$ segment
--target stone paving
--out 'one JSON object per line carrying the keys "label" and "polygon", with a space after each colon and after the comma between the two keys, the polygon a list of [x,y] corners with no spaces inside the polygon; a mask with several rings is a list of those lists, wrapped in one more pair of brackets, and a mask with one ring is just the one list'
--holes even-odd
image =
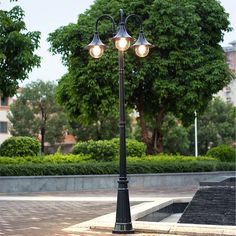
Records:
{"label": "stone paving", "polygon": [[[101,191],[73,193],[41,193],[10,195],[0,194],[0,235],[9,236],[72,236],[72,234],[60,231],[61,229],[89,220],[102,215],[110,213],[115,211],[116,203],[116,190],[110,191]],[[138,204],[149,197],[180,196],[191,196],[195,193],[196,189],[147,189],[131,190],[130,193],[131,205]],[[136,197],[136,201],[131,201]]]}
{"label": "stone paving", "polygon": [[69,235],[60,231],[61,229],[71,225],[76,224],[113,211],[115,210],[115,203],[109,202],[71,202],[31,201],[0,201],[0,235],[19,236],[36,236]]}

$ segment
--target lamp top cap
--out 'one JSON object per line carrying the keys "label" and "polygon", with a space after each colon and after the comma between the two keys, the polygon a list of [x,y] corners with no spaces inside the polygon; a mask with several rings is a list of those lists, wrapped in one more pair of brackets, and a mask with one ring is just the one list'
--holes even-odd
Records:
{"label": "lamp top cap", "polygon": [[104,45],[100,39],[98,32],[95,32],[93,36],[93,38],[90,44],[89,44],[84,48],[89,49],[94,46],[100,46],[105,48],[106,47],[105,43]]}
{"label": "lamp top cap", "polygon": [[125,38],[129,40],[129,41],[133,41],[133,39],[128,33],[125,27],[124,23],[121,23],[118,28],[118,32],[116,34],[112,39],[114,41],[118,40],[116,39]]}
{"label": "lamp top cap", "polygon": [[137,40],[131,47],[131,48],[142,45],[149,46],[151,48],[155,46],[153,45],[147,41],[145,37],[144,36],[143,32],[142,30],[139,34],[139,36]]}

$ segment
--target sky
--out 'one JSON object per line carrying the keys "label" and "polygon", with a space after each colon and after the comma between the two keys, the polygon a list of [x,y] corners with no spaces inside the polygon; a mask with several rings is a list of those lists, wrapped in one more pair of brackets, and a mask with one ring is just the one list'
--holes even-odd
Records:
{"label": "sky", "polygon": [[[24,20],[29,31],[41,31],[41,39],[40,48],[36,52],[42,59],[40,68],[34,68],[32,72],[29,75],[29,80],[26,80],[22,85],[23,87],[26,83],[40,79],[46,81],[50,80],[57,81],[61,78],[62,75],[66,73],[67,69],[62,64],[60,55],[52,55],[48,50],[50,45],[47,41],[48,34],[54,31],[61,26],[69,25],[67,24],[72,23],[76,23],[79,14],[84,12],[87,9],[93,4],[94,0],[20,0],[16,3],[9,0],[0,0],[0,9],[6,10],[10,10],[14,5],[20,5],[25,12],[25,16]],[[223,46],[228,46],[228,43],[236,40],[236,0],[220,0],[221,4],[229,15],[229,19],[234,30],[229,33],[225,33],[224,40],[221,44]]]}

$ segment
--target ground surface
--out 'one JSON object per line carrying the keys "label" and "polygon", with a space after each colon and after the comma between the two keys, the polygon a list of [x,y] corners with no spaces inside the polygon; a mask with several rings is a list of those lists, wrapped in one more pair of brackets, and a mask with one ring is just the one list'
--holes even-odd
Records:
{"label": "ground surface", "polygon": [[[7,194],[0,194],[0,235],[9,236],[71,236],[60,229],[92,219],[98,216],[113,212],[115,211],[116,205],[116,190],[112,191],[103,191],[100,191],[73,193],[51,193],[17,194],[5,195]],[[130,197],[131,205],[139,204],[143,198],[143,200],[149,197],[192,196],[196,192],[196,188],[176,189],[138,189],[130,191]]]}

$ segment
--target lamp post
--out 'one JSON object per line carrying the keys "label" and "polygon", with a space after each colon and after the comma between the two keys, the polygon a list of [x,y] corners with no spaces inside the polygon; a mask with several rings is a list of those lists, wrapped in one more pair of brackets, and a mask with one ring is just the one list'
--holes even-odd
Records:
{"label": "lamp post", "polygon": [[98,29],[98,25],[99,21],[103,18],[107,18],[111,20],[113,25],[113,36],[112,40],[118,50],[119,74],[119,119],[120,141],[120,152],[119,173],[116,214],[116,220],[114,229],[112,233],[121,234],[129,234],[134,233],[131,220],[129,197],[128,186],[127,174],[126,169],[126,140],[125,127],[126,123],[125,118],[125,97],[124,80],[125,76],[124,65],[124,52],[129,48],[133,38],[127,33],[126,28],[127,21],[132,17],[138,19],[140,26],[140,31],[138,39],[131,47],[139,57],[145,57],[149,52],[149,48],[154,47],[145,39],[143,31],[143,27],[141,19],[138,15],[134,14],[129,15],[125,19],[123,9],[120,9],[120,21],[117,28],[113,17],[107,14],[105,14],[99,17],[96,22],[95,32],[92,40],[90,44],[85,47],[89,50],[90,55],[95,58],[100,58],[103,54],[106,48],[106,44],[103,44],[99,36]]}
{"label": "lamp post", "polygon": [[198,118],[197,113],[198,112],[194,111],[195,118],[194,123],[195,137],[195,157],[198,157],[198,136],[197,121],[197,116]]}

